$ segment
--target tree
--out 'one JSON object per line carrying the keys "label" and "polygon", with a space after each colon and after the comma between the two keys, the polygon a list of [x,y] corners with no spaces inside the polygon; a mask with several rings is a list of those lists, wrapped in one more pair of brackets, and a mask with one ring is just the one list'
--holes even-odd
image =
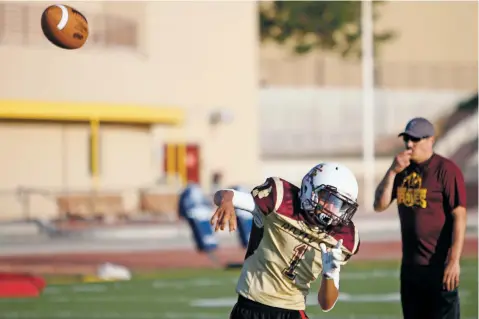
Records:
{"label": "tree", "polygon": [[[271,1],[267,2],[259,1],[260,35],[262,42],[270,40],[282,45],[291,43],[295,54],[305,54],[317,49],[338,52],[344,57],[351,56],[361,57],[361,1]],[[374,38],[376,51],[381,44],[391,39],[395,35],[390,30],[379,33],[375,31]],[[373,20],[378,18],[377,7],[382,1],[373,1]]]}

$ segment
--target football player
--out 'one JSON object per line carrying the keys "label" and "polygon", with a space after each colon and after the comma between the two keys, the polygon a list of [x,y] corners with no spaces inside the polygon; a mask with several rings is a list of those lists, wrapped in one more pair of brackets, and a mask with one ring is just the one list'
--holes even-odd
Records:
{"label": "football player", "polygon": [[304,311],[311,282],[321,277],[321,284],[318,294],[318,301],[323,311],[330,311],[334,306],[339,295],[340,267],[346,263],[350,257],[358,252],[359,244],[358,233],[351,219],[357,210],[358,183],[352,172],[345,166],[335,163],[322,163],[311,169],[304,177],[300,188],[278,177],[267,178],[264,184],[254,188],[250,194],[228,189],[218,190],[213,198],[218,208],[210,220],[216,231],[225,229],[227,223],[231,232],[236,229],[235,207],[253,213],[254,223],[243,267],[237,285],[238,300],[231,313],[230,319],[303,319],[308,318]]}

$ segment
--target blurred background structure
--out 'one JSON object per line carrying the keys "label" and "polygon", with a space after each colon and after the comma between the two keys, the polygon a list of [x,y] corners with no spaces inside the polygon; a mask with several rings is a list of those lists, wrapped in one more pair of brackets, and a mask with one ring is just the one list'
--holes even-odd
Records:
{"label": "blurred background structure", "polygon": [[[262,182],[266,176],[278,175],[295,182],[315,163],[322,160],[337,160],[347,163],[361,180],[367,174],[361,161],[362,143],[361,60],[357,57],[360,5],[322,2],[325,9],[342,14],[319,33],[320,46],[298,45],[288,33],[276,35],[271,3],[170,2],[74,3],[90,19],[91,35],[86,47],[76,51],[59,50],[46,41],[38,27],[38,17],[44,8],[42,3],[5,3],[0,5],[2,71],[0,75],[0,108],[2,139],[0,146],[2,157],[0,189],[0,219],[60,217],[65,192],[70,197],[94,188],[110,194],[109,200],[118,195],[114,209],[137,214],[149,189],[175,194],[189,180],[197,182],[207,189],[213,186],[213,177],[220,175],[223,183],[251,186]],[[474,97],[477,90],[477,25],[476,4],[471,2],[389,2],[376,5],[375,98],[374,125],[377,179],[382,174],[401,145],[396,135],[411,117],[424,116],[435,122],[439,133],[437,151],[446,156],[453,156],[477,185],[477,149],[461,150],[477,137],[477,115],[475,107],[459,109],[459,105]],[[312,27],[291,23],[289,29]],[[310,17],[327,24],[329,17]],[[285,1],[278,10],[289,10]],[[263,18],[258,25],[259,7]],[[308,2],[300,9],[308,10]],[[371,207],[362,207],[367,214]]]}
{"label": "blurred background structure", "polygon": [[[79,249],[90,251],[112,249],[119,250],[193,248],[190,236],[178,214],[178,196],[188,182],[199,184],[208,195],[221,186],[240,185],[247,188],[260,184],[269,176],[279,176],[297,184],[310,168],[322,160],[341,161],[352,169],[362,185],[369,172],[363,161],[362,91],[360,2],[283,2],[221,1],[75,2],[66,2],[82,12],[89,19],[90,35],[85,47],[74,51],[58,49],[45,39],[40,29],[40,15],[49,3],[35,2],[0,2],[0,229],[4,254],[57,253]],[[373,178],[378,182],[403,144],[397,136],[411,117],[423,116],[434,122],[438,133],[435,151],[454,160],[461,168],[466,178],[471,226],[468,230],[477,242],[478,148],[478,17],[477,2],[449,1],[431,2],[398,1],[374,3],[374,139],[375,157]],[[371,216],[372,208],[364,203],[364,193],[374,191],[360,187],[358,220],[363,238],[374,240],[388,236],[397,240],[399,227],[394,207],[386,217]],[[239,246],[236,239],[220,233],[222,243]],[[289,21],[280,18],[289,12]],[[85,231],[85,236],[70,237]]]}

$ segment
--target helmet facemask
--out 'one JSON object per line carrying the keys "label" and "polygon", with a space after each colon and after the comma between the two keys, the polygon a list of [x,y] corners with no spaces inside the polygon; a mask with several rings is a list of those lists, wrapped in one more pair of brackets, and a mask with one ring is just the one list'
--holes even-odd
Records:
{"label": "helmet facemask", "polygon": [[302,201],[301,204],[302,209],[306,211],[306,218],[308,223],[323,230],[331,231],[340,228],[341,226],[349,224],[356,211],[357,211],[358,205],[354,200],[338,191],[336,188],[328,185],[321,185],[317,187],[311,186],[311,199],[307,198]]}

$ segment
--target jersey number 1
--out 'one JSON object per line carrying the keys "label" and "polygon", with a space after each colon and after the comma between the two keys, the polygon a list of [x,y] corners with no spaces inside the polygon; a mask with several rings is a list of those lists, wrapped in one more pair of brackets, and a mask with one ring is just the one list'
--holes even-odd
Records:
{"label": "jersey number 1", "polygon": [[308,246],[307,244],[298,244],[293,250],[293,255],[290,262],[289,267],[288,267],[283,270],[283,274],[289,278],[290,280],[294,280],[296,276],[296,272],[295,271],[300,261],[304,256],[309,247]]}

